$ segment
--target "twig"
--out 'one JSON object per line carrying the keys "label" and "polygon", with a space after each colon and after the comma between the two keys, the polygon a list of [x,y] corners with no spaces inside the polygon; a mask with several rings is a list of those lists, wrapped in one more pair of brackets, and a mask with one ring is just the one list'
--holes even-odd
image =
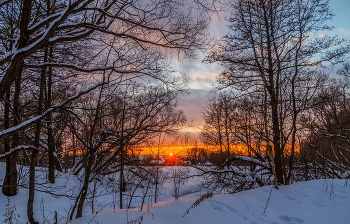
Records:
{"label": "twig", "polygon": [[273,187],[272,185],[270,192],[266,205],[264,209],[263,215],[264,213],[266,216],[266,209],[267,209],[271,196]]}
{"label": "twig", "polygon": [[211,198],[213,196],[213,192],[209,192],[203,195],[198,199],[197,200],[194,204],[192,204],[190,208],[184,213],[183,217],[187,214],[189,214],[189,210],[194,208],[198,206],[199,206],[200,203],[206,199]]}

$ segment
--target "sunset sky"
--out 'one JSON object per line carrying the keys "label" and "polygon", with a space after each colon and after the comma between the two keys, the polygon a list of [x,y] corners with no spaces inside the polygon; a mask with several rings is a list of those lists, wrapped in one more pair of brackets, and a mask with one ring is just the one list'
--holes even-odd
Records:
{"label": "sunset sky", "polygon": [[[189,86],[191,89],[189,94],[187,95],[180,96],[178,100],[179,109],[182,109],[187,117],[191,127],[184,128],[182,131],[198,134],[200,131],[200,126],[203,122],[201,112],[206,105],[206,101],[216,95],[212,90],[215,83],[215,79],[217,75],[222,69],[218,64],[205,64],[201,62],[205,55],[199,52],[198,57],[195,61],[186,61],[182,64],[180,69],[187,74],[190,80]],[[337,35],[342,38],[350,39],[350,0],[330,0],[330,7],[335,15],[332,20],[327,23],[335,28],[330,32],[326,33],[333,36]],[[228,32],[227,25],[228,23],[224,20],[229,15],[220,15],[219,18],[214,18],[212,26],[212,33],[219,38],[220,38]],[[334,68],[332,72],[336,72],[337,68]]]}

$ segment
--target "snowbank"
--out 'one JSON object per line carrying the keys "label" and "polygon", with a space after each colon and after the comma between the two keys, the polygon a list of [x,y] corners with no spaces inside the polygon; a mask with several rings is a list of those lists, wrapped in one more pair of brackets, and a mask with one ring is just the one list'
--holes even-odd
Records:
{"label": "snowbank", "polygon": [[[314,181],[302,182],[287,186],[281,186],[279,190],[267,186],[231,195],[216,195],[204,201],[197,207],[191,210],[183,217],[186,210],[196,201],[197,197],[190,196],[181,198],[176,201],[170,200],[161,202],[149,209],[149,213],[144,213],[136,209],[126,211],[108,212],[102,212],[94,218],[99,224],[116,223],[126,223],[139,217],[143,214],[142,224],[187,224],[202,223],[227,224],[261,224],[265,223],[274,224],[297,224],[301,223],[310,224],[350,224],[350,182],[347,184],[346,180],[312,180]],[[93,216],[89,215],[73,222],[75,224],[89,223]],[[271,196],[269,202],[268,200],[271,191]]]}
{"label": "snowbank", "polygon": [[[99,197],[95,201],[95,211],[101,212],[92,214],[88,203],[84,208],[84,214],[82,218],[72,220],[71,224],[84,224],[91,223],[106,224],[115,223],[122,224],[126,223],[159,224],[194,224],[198,223],[205,224],[261,224],[265,223],[274,224],[281,224],[285,223],[294,224],[302,223],[307,224],[350,224],[350,181],[334,179],[336,180],[317,180],[296,183],[288,186],[281,186],[279,190],[267,186],[233,194],[216,195],[203,201],[196,208],[190,209],[188,214],[184,215],[187,210],[198,198],[198,192],[194,191],[195,180],[190,180],[181,184],[179,200],[174,200],[173,190],[170,182],[157,204],[145,205],[142,212],[139,207],[131,209],[114,210],[111,203],[114,196],[114,204],[118,207],[118,196],[109,186],[99,193]],[[69,211],[74,202],[74,198],[60,197],[43,192],[36,192],[35,207],[35,218],[41,223],[54,223],[53,218],[56,210],[59,224],[66,223]],[[79,184],[76,177],[70,176],[68,180],[64,173],[58,176],[54,185],[46,184],[45,172],[38,172],[37,180],[42,185],[37,185],[37,189],[51,189],[57,194],[75,195]],[[27,219],[26,212],[26,207],[28,196],[27,188],[20,188],[18,195],[11,197],[9,207],[16,206],[14,213],[21,217],[16,216],[20,223],[26,223]],[[6,217],[4,215],[8,201],[4,195],[0,193],[0,223],[3,223]],[[4,164],[0,164],[0,180],[2,184],[4,175]]]}

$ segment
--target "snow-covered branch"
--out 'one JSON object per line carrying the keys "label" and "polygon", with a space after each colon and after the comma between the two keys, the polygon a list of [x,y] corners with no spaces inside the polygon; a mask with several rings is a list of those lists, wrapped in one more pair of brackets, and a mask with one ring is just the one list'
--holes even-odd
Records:
{"label": "snow-covered branch", "polygon": [[13,153],[14,153],[21,150],[29,150],[38,149],[34,146],[30,145],[22,145],[18,146],[14,148],[13,148],[9,151],[3,154],[0,154],[0,159],[5,158]]}
{"label": "snow-covered branch", "polygon": [[11,133],[13,133],[20,130],[37,121],[42,119],[47,115],[50,113],[51,113],[62,107],[83,95],[97,88],[102,85],[107,84],[106,82],[101,82],[97,84],[73,96],[64,101],[53,106],[47,110],[42,114],[32,118],[17,125],[8,129],[4,130],[0,132],[0,138]]}

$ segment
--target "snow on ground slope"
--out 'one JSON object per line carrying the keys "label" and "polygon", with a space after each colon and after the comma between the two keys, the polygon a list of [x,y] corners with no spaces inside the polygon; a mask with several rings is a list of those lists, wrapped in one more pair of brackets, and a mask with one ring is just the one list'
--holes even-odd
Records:
{"label": "snow on ground slope", "polygon": [[[308,224],[350,224],[350,182],[348,183],[344,180],[315,180],[311,181],[297,183],[287,186],[281,186],[279,190],[273,189],[269,186],[229,195],[215,195],[211,198],[204,201],[197,207],[190,210],[189,214],[183,215],[188,208],[195,202],[197,198],[192,196],[183,197],[176,201],[170,200],[158,203],[149,209],[149,213],[140,212],[137,208],[127,211],[119,211],[115,212],[111,211],[102,212],[94,217],[90,215],[74,221],[74,224],[88,223],[88,222],[101,224],[114,223],[126,223],[139,217],[144,214],[142,224],[192,224],[196,223],[207,224],[227,224],[231,223],[244,224],[262,224],[266,223],[275,224],[297,224],[301,223]],[[271,196],[267,205],[267,203],[271,191]]]}
{"label": "snow on ground slope", "polygon": [[[201,202],[199,206],[192,209],[183,217],[188,208],[197,200],[198,196],[194,189],[195,180],[190,180],[180,186],[180,199],[175,201],[171,187],[171,183],[167,184],[167,188],[157,204],[152,204],[148,209],[145,205],[142,212],[135,202],[134,209],[112,210],[111,202],[116,195],[111,191],[105,189],[99,193],[95,203],[95,211],[101,211],[91,215],[91,209],[88,204],[84,207],[84,214],[82,218],[76,219],[68,223],[77,224],[97,223],[102,224],[124,224],[128,223],[157,224],[241,224],[262,224],[266,223],[275,224],[293,223],[316,224],[350,224],[350,181],[342,180],[317,180],[296,183],[288,186],[281,186],[279,190],[267,186],[234,194],[216,195]],[[74,200],[64,197],[55,197],[43,192],[36,192],[35,207],[35,218],[41,223],[53,223],[54,211],[57,211],[59,224],[67,223],[67,216]],[[75,187],[79,185],[76,177],[70,175],[68,180],[66,174],[59,174],[55,185],[51,185],[57,195],[61,192],[68,195],[77,193]],[[27,219],[26,212],[26,205],[28,197],[28,190],[22,187],[16,196],[10,198],[10,206],[16,206],[14,213],[20,215],[18,223],[26,223]],[[7,198],[0,192],[0,222],[4,224]],[[46,178],[44,173],[38,172],[37,181],[44,183]],[[4,174],[4,166],[0,163],[0,180],[2,184]],[[37,185],[37,189],[49,189],[50,184]],[[115,203],[117,208],[119,203]]]}

